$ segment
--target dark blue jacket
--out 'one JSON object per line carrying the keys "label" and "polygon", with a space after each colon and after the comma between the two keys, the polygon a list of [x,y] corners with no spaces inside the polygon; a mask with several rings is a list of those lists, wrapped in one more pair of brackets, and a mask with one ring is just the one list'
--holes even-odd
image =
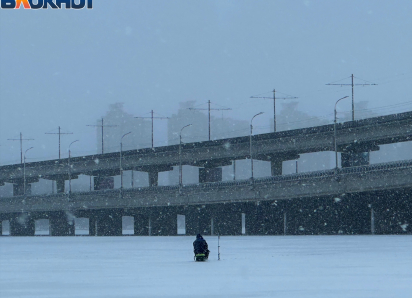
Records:
{"label": "dark blue jacket", "polygon": [[208,251],[208,245],[207,243],[199,233],[196,237],[196,239],[193,243],[194,251],[195,254],[203,253],[207,253]]}

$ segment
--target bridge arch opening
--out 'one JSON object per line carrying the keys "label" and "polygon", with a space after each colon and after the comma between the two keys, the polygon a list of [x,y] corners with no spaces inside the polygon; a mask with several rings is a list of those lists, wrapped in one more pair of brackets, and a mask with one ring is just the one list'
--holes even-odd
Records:
{"label": "bridge arch opening", "polygon": [[132,216],[122,216],[122,235],[134,235],[134,217]]}
{"label": "bridge arch opening", "polygon": [[177,214],[177,235],[185,235],[186,233],[186,220],[185,215]]}
{"label": "bridge arch opening", "polygon": [[89,235],[89,218],[75,218],[75,234],[76,236]]}
{"label": "bridge arch opening", "polygon": [[34,225],[35,223],[35,236],[50,236],[50,226],[49,219],[36,219]]}

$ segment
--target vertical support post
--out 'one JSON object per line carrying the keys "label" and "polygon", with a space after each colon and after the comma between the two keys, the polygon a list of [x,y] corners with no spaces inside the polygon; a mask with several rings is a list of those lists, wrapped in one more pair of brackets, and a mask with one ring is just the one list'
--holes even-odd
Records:
{"label": "vertical support post", "polygon": [[236,180],[236,160],[233,160],[233,180]]}
{"label": "vertical support post", "polygon": [[102,123],[102,127],[101,125],[102,130],[101,131],[102,145],[102,155],[104,152],[104,141],[103,137],[104,135],[104,131],[103,118],[101,119]]}
{"label": "vertical support post", "polygon": [[276,106],[275,102],[276,104],[275,88],[273,91],[273,108],[274,114],[273,112],[274,116],[274,132],[276,132]]}
{"label": "vertical support post", "polygon": [[149,184],[150,187],[154,186],[158,186],[158,172],[154,171],[150,171],[152,172],[148,172]]}
{"label": "vertical support post", "polygon": [[374,210],[372,206],[371,207],[371,234],[374,235],[375,233],[375,221]]}
{"label": "vertical support post", "polygon": [[214,234],[214,221],[212,217],[211,219],[211,236],[215,235]]}
{"label": "vertical support post", "polygon": [[151,110],[151,133],[152,131],[151,138],[151,143],[153,149],[154,147],[154,112],[155,111]]}
{"label": "vertical support post", "polygon": [[218,260],[220,260],[220,234],[218,234]]}
{"label": "vertical support post", "polygon": [[354,108],[354,76],[352,73],[351,77],[352,93],[352,121],[356,120],[355,119]]}
{"label": "vertical support post", "polygon": [[211,120],[210,109],[211,111],[210,106],[211,103],[210,100],[208,100],[208,139],[210,142],[211,138],[211,123],[210,125]]}
{"label": "vertical support post", "polygon": [[62,177],[57,177],[56,182],[56,193],[64,193],[65,191],[65,179]]}
{"label": "vertical support post", "polygon": [[152,228],[151,221],[151,217],[149,217],[148,230],[148,236],[151,236],[152,234]]}
{"label": "vertical support post", "polygon": [[285,211],[284,213],[284,236],[288,235],[287,234],[287,215]]}

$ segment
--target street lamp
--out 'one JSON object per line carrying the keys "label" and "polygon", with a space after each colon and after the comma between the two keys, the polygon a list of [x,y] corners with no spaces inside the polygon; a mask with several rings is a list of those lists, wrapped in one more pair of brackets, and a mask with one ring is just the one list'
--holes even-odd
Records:
{"label": "street lamp", "polygon": [[181,128],[180,134],[179,151],[179,186],[182,186],[182,167],[181,154],[182,138],[182,133],[183,129],[192,125],[193,124],[189,124]]}
{"label": "street lamp", "polygon": [[76,140],[72,142],[71,142],[68,148],[69,155],[68,158],[68,167],[69,183],[69,197],[71,193],[71,152],[70,148],[72,144],[79,141],[80,140]]}
{"label": "street lamp", "polygon": [[121,137],[120,146],[120,168],[121,184],[121,193],[123,189],[123,176],[122,159],[122,139],[127,135],[131,133],[132,132],[130,132],[123,134],[123,136]]}
{"label": "street lamp", "polygon": [[343,99],[348,98],[348,95],[337,100],[335,104],[334,111],[334,142],[335,160],[335,168],[337,171],[338,167],[338,160],[337,143],[337,135],[336,131],[337,115],[336,107],[338,102]]}
{"label": "street lamp", "polygon": [[255,117],[260,115],[264,113],[262,112],[261,112],[257,114],[252,117],[250,124],[250,151],[251,167],[251,178],[253,182],[253,175],[254,177],[253,170],[253,165],[252,148],[252,139],[253,127],[252,122]]}
{"label": "street lamp", "polygon": [[24,158],[23,161],[24,159],[23,175],[23,194],[25,197],[26,193],[26,153],[30,150],[34,148],[35,147],[31,147],[27,149],[24,154]]}

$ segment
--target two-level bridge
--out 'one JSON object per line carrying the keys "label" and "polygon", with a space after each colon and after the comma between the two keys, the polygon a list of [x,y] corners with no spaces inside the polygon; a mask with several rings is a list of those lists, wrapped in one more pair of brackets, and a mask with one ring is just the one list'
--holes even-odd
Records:
{"label": "two-level bridge", "polygon": [[[222,182],[217,181],[216,168],[237,159],[249,157],[249,137],[243,137],[214,141],[185,144],[180,157],[176,146],[137,150],[124,152],[124,168],[157,173],[179,163],[194,165],[204,168],[202,182],[196,185],[160,186],[154,183],[144,188],[98,190],[80,193],[64,193],[36,196],[18,193],[21,178],[33,181],[40,178],[67,179],[68,160],[45,161],[27,164],[26,177],[22,177],[21,164],[0,167],[0,181],[15,183],[15,196],[0,199],[0,220],[10,220],[11,235],[34,235],[35,219],[49,218],[52,235],[74,235],[74,217],[89,218],[90,235],[122,235],[122,216],[134,216],[134,235],[175,235],[177,231],[176,215],[184,215],[186,219],[186,233],[191,234],[201,233],[208,234],[261,234],[412,233],[412,161],[374,165],[369,165],[367,158],[360,159],[365,152],[378,149],[381,144],[412,140],[412,113],[404,113],[341,124],[337,126],[337,139],[338,149],[342,154],[342,169],[281,176],[278,163],[298,154],[325,150],[334,151],[334,127],[330,125],[254,136],[253,156],[272,162],[272,177],[251,180]],[[119,155],[115,153],[73,158],[69,168],[73,176],[83,174],[108,176],[118,174]]]}

